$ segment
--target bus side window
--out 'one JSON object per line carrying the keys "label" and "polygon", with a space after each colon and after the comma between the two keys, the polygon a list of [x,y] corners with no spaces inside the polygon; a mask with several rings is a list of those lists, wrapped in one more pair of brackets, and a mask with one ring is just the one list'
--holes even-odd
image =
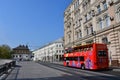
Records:
{"label": "bus side window", "polygon": [[75,57],[75,61],[78,61],[78,57]]}
{"label": "bus side window", "polygon": [[68,56],[67,58],[66,56],[66,60],[69,60]]}
{"label": "bus side window", "polygon": [[70,62],[72,60],[74,59],[71,57],[69,57]]}
{"label": "bus side window", "polygon": [[84,61],[84,56],[81,56],[79,57],[80,61]]}

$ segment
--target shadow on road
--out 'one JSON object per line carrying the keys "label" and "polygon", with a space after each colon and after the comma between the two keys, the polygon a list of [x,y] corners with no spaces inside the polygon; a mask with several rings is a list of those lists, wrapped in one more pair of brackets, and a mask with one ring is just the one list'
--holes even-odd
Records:
{"label": "shadow on road", "polygon": [[19,67],[19,68],[23,66],[17,65],[15,65],[15,67]]}

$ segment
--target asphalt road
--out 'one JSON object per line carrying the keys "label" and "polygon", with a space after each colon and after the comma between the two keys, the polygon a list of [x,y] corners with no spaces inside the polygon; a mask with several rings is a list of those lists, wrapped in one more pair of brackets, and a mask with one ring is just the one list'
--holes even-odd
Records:
{"label": "asphalt road", "polygon": [[116,72],[111,70],[105,71],[95,71],[83,70],[69,67],[65,67],[61,65],[57,64],[47,63],[41,62],[37,63],[33,62],[19,62],[13,71],[10,73],[6,79],[7,80],[120,80],[120,72]]}

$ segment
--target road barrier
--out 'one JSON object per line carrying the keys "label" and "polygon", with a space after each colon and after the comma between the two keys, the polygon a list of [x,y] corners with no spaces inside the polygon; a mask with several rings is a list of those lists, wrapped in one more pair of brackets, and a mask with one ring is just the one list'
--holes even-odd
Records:
{"label": "road barrier", "polygon": [[9,69],[10,69],[16,65],[16,62],[12,60],[4,60],[0,59],[0,76],[3,74],[7,74]]}

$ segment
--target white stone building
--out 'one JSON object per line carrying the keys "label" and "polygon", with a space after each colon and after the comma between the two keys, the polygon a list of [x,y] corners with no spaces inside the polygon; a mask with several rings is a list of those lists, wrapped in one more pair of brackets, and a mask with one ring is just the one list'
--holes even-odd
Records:
{"label": "white stone building", "polygon": [[33,60],[36,61],[40,61],[38,60],[43,61],[47,61],[51,62],[55,61],[53,62],[58,61],[62,61],[63,60],[62,56],[63,58],[64,51],[63,42],[63,38],[61,38],[57,40],[48,44],[41,47],[40,48],[33,51],[34,56]]}

